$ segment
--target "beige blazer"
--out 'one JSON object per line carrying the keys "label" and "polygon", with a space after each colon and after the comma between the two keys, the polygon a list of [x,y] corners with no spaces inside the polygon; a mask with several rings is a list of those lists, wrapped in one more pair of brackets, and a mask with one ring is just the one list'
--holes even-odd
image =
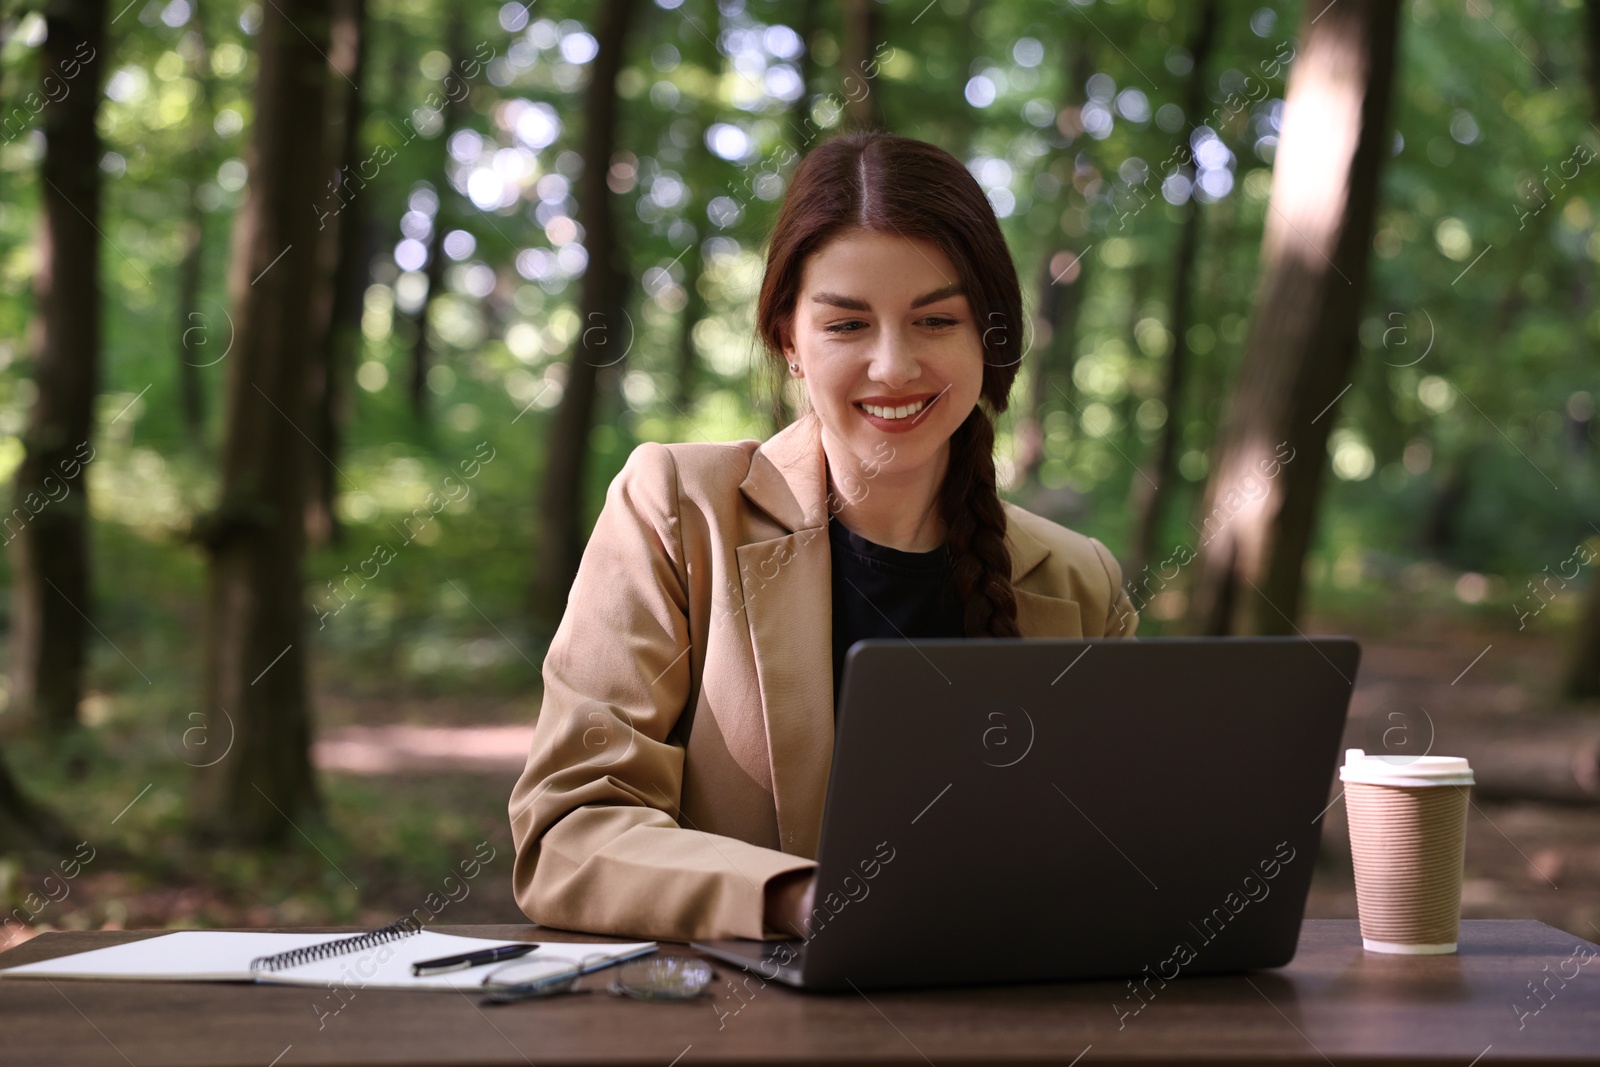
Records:
{"label": "beige blazer", "polygon": [[[544,693],[528,760],[508,804],[515,843],[514,893],[525,914],[540,924],[586,932],[661,940],[782,936],[763,925],[765,883],[780,873],[814,867],[834,744],[831,620],[831,562],[826,465],[815,414],[809,412],[765,442],[640,444],[610,486],[543,666]],[[1120,567],[1101,542],[1005,503],[1020,631],[1024,637],[1132,636],[1139,620],[1122,588]]]}

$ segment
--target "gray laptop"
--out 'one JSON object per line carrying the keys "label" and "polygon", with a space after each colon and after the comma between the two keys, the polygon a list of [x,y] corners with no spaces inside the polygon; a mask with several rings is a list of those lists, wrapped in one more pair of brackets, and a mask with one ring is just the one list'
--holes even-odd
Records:
{"label": "gray laptop", "polygon": [[808,937],[789,941],[709,940],[691,946],[767,978],[814,991],[1127,977],[1151,981],[1281,966],[1294,956],[1360,653],[1349,637],[1255,638],[863,640],[848,652],[818,858],[816,906]]}

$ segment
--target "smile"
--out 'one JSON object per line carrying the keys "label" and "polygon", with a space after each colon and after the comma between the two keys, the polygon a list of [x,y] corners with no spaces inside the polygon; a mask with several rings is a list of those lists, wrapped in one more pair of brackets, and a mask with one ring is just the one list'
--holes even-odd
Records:
{"label": "smile", "polygon": [[922,417],[948,390],[948,386],[936,394],[930,394],[900,403],[878,403],[872,401],[883,400],[892,400],[896,398],[869,398],[863,401],[856,401],[852,404],[871,422],[881,429],[893,431],[909,430],[922,422]]}
{"label": "smile", "polygon": [[889,407],[863,403],[857,406],[863,410],[877,417],[891,420],[911,417],[922,411],[931,401],[925,400],[920,400],[908,405],[902,405],[898,407]]}

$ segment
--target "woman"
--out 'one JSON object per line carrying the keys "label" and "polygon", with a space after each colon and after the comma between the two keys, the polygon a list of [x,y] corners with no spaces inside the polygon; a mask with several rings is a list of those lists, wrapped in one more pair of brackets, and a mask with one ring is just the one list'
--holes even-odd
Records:
{"label": "woman", "polygon": [[995,489],[993,418],[1004,409],[1022,354],[1022,308],[1016,273],[990,204],[964,165],[936,146],[879,132],[854,132],[821,144],[799,162],[770,241],[757,324],[770,357],[806,385],[811,407],[766,442],[641,444],[611,484],[543,667],[545,691],[527,765],[511,797],[517,902],[536,923],[597,933],[665,940],[804,936],[832,753],[838,671],[849,644],[862,637],[1131,636],[1138,625],[1115,561],[1102,544],[1000,500]]}

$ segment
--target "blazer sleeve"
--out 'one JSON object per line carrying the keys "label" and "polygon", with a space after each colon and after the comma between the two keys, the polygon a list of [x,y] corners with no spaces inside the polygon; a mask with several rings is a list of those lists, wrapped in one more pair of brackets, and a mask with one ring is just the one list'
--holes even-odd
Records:
{"label": "blazer sleeve", "polygon": [[511,796],[509,809],[516,852],[513,874],[515,898],[526,915],[539,924],[594,933],[657,940],[781,937],[763,924],[766,881],[782,873],[815,867],[813,860],[677,824],[686,750],[672,734],[692,690],[688,588],[680,535],[677,470],[670,450],[656,442],[638,446],[610,486],[542,668],[544,691],[527,764]]}
{"label": "blazer sleeve", "polygon": [[1103,631],[1105,637],[1134,637],[1139,623],[1139,615],[1134,609],[1129,596],[1122,584],[1122,574],[1120,566],[1111,552],[1098,539],[1089,538],[1105,570],[1109,585],[1109,607]]}

